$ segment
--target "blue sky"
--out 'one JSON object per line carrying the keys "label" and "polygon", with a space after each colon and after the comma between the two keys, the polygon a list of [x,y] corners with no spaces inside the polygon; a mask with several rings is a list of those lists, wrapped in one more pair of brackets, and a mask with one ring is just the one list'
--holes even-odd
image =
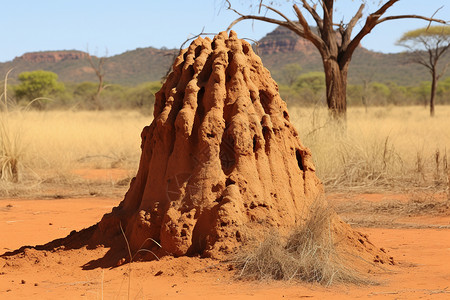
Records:
{"label": "blue sky", "polygon": [[[236,17],[234,13],[225,9],[224,0],[130,0],[124,1],[108,0],[3,0],[0,21],[3,29],[1,34],[2,46],[0,50],[0,62],[8,61],[27,52],[50,50],[86,50],[95,55],[115,55],[140,47],[159,47],[177,48],[189,37],[202,31],[214,33],[225,30]],[[363,46],[369,49],[382,52],[397,52],[403,50],[395,46],[395,42],[404,32],[428,25],[425,21],[415,20],[389,21],[374,29],[362,42]],[[418,14],[430,16],[440,7],[444,6],[435,16],[450,21],[450,4],[446,4],[449,0],[401,0],[389,10],[390,14]],[[234,28],[240,38],[260,39],[276,26],[261,22],[243,21]],[[357,0],[338,0],[336,4],[336,16],[351,16],[361,2]],[[259,1],[241,0],[230,0],[241,11],[252,12],[248,5]],[[277,8],[288,15],[293,16],[291,5],[285,0],[278,0]],[[367,13],[373,11],[379,1],[368,1]],[[356,30],[362,25],[357,25]]]}

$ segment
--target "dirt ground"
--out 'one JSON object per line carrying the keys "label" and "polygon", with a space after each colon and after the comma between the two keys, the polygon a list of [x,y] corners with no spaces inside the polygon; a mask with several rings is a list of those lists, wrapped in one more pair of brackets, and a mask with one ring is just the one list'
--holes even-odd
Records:
{"label": "dirt ground", "polygon": [[[327,197],[343,218],[361,231],[368,234],[371,241],[378,246],[382,247],[396,260],[396,265],[368,274],[378,285],[359,286],[355,285],[335,285],[330,287],[296,282],[255,282],[235,280],[235,270],[230,270],[230,264],[209,259],[164,257],[160,261],[146,262],[137,262],[110,269],[83,270],[83,265],[104,255],[108,249],[102,248],[93,249],[45,251],[27,250],[22,255],[0,259],[0,299],[177,299],[346,299],[450,299],[450,210],[444,207],[420,202],[408,206],[408,196],[404,194],[334,194]],[[73,230],[79,230],[98,222],[104,213],[108,212],[120,202],[121,198],[94,197],[74,198],[57,197],[60,199],[0,199],[0,254],[23,246],[42,244],[54,239],[66,236]],[[414,209],[418,203],[418,209],[431,209],[428,214],[419,214]]]}

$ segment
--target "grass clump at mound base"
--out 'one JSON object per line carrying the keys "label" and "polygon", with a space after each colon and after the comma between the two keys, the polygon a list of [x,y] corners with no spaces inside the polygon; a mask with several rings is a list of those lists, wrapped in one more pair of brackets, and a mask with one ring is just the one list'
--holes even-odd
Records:
{"label": "grass clump at mound base", "polygon": [[304,225],[296,228],[285,238],[281,237],[276,231],[268,235],[264,240],[254,247],[248,247],[236,255],[234,262],[240,279],[264,280],[283,280],[287,281],[296,280],[306,282],[317,282],[326,286],[336,283],[374,284],[357,271],[348,266],[349,262],[344,260],[338,250],[331,228],[331,222],[335,211],[322,204],[315,204],[311,211],[311,216]]}

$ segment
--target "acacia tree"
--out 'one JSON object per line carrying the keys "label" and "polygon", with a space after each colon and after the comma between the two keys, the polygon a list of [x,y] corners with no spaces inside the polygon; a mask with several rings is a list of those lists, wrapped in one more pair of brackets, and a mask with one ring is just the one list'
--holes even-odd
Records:
{"label": "acacia tree", "polygon": [[434,117],[435,111],[435,96],[439,79],[444,75],[449,63],[448,63],[439,68],[439,61],[450,47],[450,28],[446,26],[429,26],[431,27],[422,28],[405,33],[398,42],[398,44],[407,48],[409,52],[412,62],[417,63],[427,68],[430,73],[432,78],[430,100],[430,116]]}
{"label": "acacia tree", "polygon": [[[363,11],[367,2],[363,0],[357,11],[348,23],[334,21],[334,7],[336,0],[301,0],[302,8],[298,7],[294,2],[293,7],[297,20],[292,20],[273,6],[265,5],[263,0],[259,0],[259,13],[255,15],[245,15],[232,8],[230,1],[226,0],[229,9],[241,16],[230,25],[228,30],[237,23],[246,19],[258,20],[275,24],[288,28],[299,36],[308,40],[316,47],[322,58],[325,75],[326,93],[327,104],[331,115],[335,120],[346,120],[346,93],[348,69],[353,54],[364,37],[376,26],[386,21],[411,18],[420,19],[447,24],[442,20],[412,14],[389,16],[382,17],[398,0],[390,0],[380,4],[379,8],[365,17],[364,24],[357,34],[353,35],[354,26],[364,17]],[[261,14],[261,8],[274,13],[279,19],[267,17],[265,14]],[[313,18],[315,24],[310,25],[305,18],[305,11]],[[318,27],[315,31],[313,27]]]}

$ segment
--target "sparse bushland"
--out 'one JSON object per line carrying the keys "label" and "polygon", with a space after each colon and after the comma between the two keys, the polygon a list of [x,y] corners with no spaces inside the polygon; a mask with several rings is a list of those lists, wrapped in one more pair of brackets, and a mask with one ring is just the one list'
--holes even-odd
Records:
{"label": "sparse bushland", "polygon": [[[108,84],[98,97],[97,102],[101,102],[105,110],[116,110],[120,109],[131,110],[139,110],[144,113],[148,113],[152,110],[154,102],[154,94],[158,91],[161,86],[161,82],[149,82],[134,86],[126,86],[115,84]],[[59,100],[52,103],[48,108],[62,110],[60,109],[96,110],[96,106],[93,99],[97,92],[97,84],[92,82],[85,82],[78,84],[66,84],[67,92]]]}
{"label": "sparse bushland", "polygon": [[[431,82],[425,81],[415,86],[405,86],[399,85],[394,82],[383,83],[374,81],[367,79],[365,84],[349,84],[347,88],[347,103],[353,107],[357,106],[374,107],[385,106],[390,105],[401,106],[422,105],[427,106],[429,101],[429,94],[431,90]],[[279,84],[280,96],[290,105],[314,106],[318,104],[325,105],[325,86],[323,82],[323,73],[317,72],[310,72],[299,75],[290,85],[283,77],[280,77]],[[446,105],[450,104],[450,76],[438,82],[436,93],[436,103],[439,105]]]}
{"label": "sparse bushland", "polygon": [[[394,106],[393,103],[423,103],[420,97],[427,94],[427,85],[411,88],[373,83],[368,84],[367,107],[361,107],[362,88],[349,89],[349,102],[356,104],[348,110],[347,133],[343,134],[330,122],[320,84],[320,76],[311,74],[298,77],[291,86],[279,85],[282,96],[288,103],[291,120],[298,129],[302,142],[312,150],[318,174],[328,190],[333,191],[342,189],[359,191],[390,190],[406,187],[445,189],[450,148],[450,137],[444,129],[450,127],[450,106],[437,105],[435,121],[427,117],[425,108],[420,106]],[[20,177],[40,182],[46,182],[50,173],[65,178],[62,182],[71,182],[72,170],[82,168],[102,168],[119,167],[134,172],[139,156],[139,136],[143,127],[151,122],[154,94],[160,87],[160,82],[152,82],[133,87],[112,85],[105,89],[101,95],[109,110],[104,112],[91,111],[89,96],[96,92],[96,85],[91,83],[67,84],[64,94],[46,103],[45,111],[35,111],[30,105],[26,108],[14,98],[14,88],[5,81],[3,86],[1,114],[2,154],[2,177],[8,176],[10,181],[19,181]],[[450,77],[440,82],[437,95],[438,103],[450,98]],[[410,100],[409,95],[415,95],[415,100]],[[382,107],[375,104],[387,104]]]}

